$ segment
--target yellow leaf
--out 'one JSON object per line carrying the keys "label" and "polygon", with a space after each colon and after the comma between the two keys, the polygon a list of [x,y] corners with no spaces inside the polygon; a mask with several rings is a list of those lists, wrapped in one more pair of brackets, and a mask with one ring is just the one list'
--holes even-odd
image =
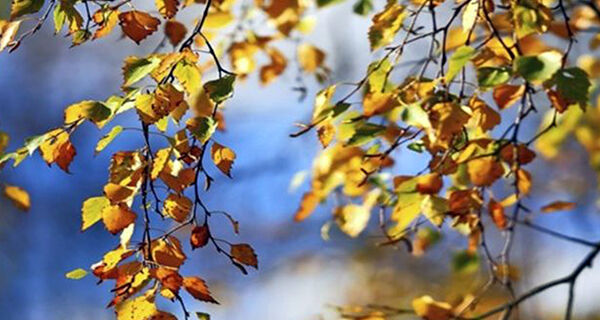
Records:
{"label": "yellow leaf", "polygon": [[339,226],[342,231],[351,237],[357,237],[366,227],[368,223],[370,216],[370,208],[361,205],[351,204],[343,207],[336,208],[334,212],[334,215]]}
{"label": "yellow leaf", "polygon": [[155,0],[155,5],[159,12],[165,19],[169,19],[175,16],[178,10],[179,2],[178,0]]}
{"label": "yellow leaf", "polygon": [[136,214],[129,209],[127,205],[120,203],[122,204],[107,206],[102,210],[102,219],[104,224],[108,231],[114,235],[121,231],[131,224],[135,222]]}
{"label": "yellow leaf", "polygon": [[153,180],[157,179],[167,164],[169,160],[172,148],[166,148],[158,151],[157,151],[156,155],[153,160],[151,172],[151,179]]}
{"label": "yellow leaf", "polygon": [[22,20],[12,21],[8,21],[0,20],[0,52],[6,48],[11,45],[18,31],[21,21]]}
{"label": "yellow leaf", "polygon": [[371,26],[368,35],[372,51],[382,47],[391,43],[402,26],[406,14],[404,6],[399,4],[394,0],[388,2],[384,10],[378,13],[373,17]]}
{"label": "yellow leaf", "polygon": [[481,1],[475,0],[467,0],[470,2],[466,6],[463,12],[462,19],[462,28],[463,32],[467,33],[471,32],[471,30],[474,26],[477,20],[479,7],[479,2]]}
{"label": "yellow leaf", "polygon": [[501,120],[500,114],[490,107],[482,100],[473,95],[473,98],[469,100],[469,106],[473,112],[472,118],[475,122],[476,127],[481,128],[484,132],[491,130],[496,126],[500,124]]}
{"label": "yellow leaf", "polygon": [[28,211],[31,205],[30,200],[29,194],[25,190],[21,188],[16,186],[6,185],[4,188],[4,193],[7,198],[10,199],[15,206],[16,207],[24,211]]}
{"label": "yellow leaf", "polygon": [[73,270],[65,274],[65,277],[69,279],[76,280],[77,280],[81,279],[87,275],[87,271],[83,269],[79,268],[74,270]]}
{"label": "yellow leaf", "polygon": [[440,302],[436,301],[431,297],[426,295],[421,297],[417,298],[412,301],[412,305],[415,311],[416,315],[424,319],[429,320],[447,320],[451,319],[453,315],[452,310],[452,306],[445,302]]}
{"label": "yellow leaf", "polygon": [[267,52],[271,60],[270,64],[263,66],[260,71],[260,78],[261,84],[266,85],[270,83],[274,80],[284,72],[287,66],[287,61],[285,56],[278,50],[274,48],[267,48]]}
{"label": "yellow leaf", "polygon": [[84,231],[102,219],[102,213],[105,207],[109,206],[110,204],[109,200],[105,197],[94,197],[88,199],[83,203],[82,210],[82,222],[81,231]]}
{"label": "yellow leaf", "polygon": [[115,310],[117,314],[117,320],[142,320],[151,319],[158,311],[153,300],[144,295],[133,299],[126,300],[116,306]]}
{"label": "yellow leaf", "polygon": [[504,169],[501,164],[492,157],[485,157],[483,158],[479,158],[469,161],[467,164],[468,173],[471,181],[475,186],[489,186],[491,185],[504,174]]}
{"label": "yellow leaf", "polygon": [[335,137],[336,132],[336,128],[331,122],[330,120],[319,127],[317,131],[318,137],[320,142],[323,147],[324,148],[328,148],[327,147]]}
{"label": "yellow leaf", "polygon": [[170,194],[169,195],[164,202],[163,213],[172,218],[176,221],[182,223],[185,221],[191,211],[192,205],[192,201],[188,198],[182,195]]}
{"label": "yellow leaf", "polygon": [[448,200],[434,195],[427,195],[420,204],[420,208],[423,214],[430,222],[438,227],[442,225],[446,214],[449,210],[449,205]]}
{"label": "yellow leaf", "polygon": [[211,156],[214,163],[219,169],[222,172],[229,177],[231,177],[231,169],[234,161],[236,157],[235,153],[230,149],[224,146],[214,142],[211,148]]}
{"label": "yellow leaf", "polygon": [[429,114],[429,119],[432,126],[432,130],[430,130],[429,135],[430,141],[440,146],[447,147],[456,134],[459,134],[469,119],[469,115],[457,104],[449,102],[442,103],[438,103],[433,106]]}
{"label": "yellow leaf", "polygon": [[119,10],[104,9],[100,9],[94,13],[93,18],[94,22],[99,26],[96,30],[93,36],[93,39],[96,39],[104,37],[111,33],[114,28],[119,22]]}
{"label": "yellow leaf", "polygon": [[300,67],[306,72],[312,73],[316,71],[319,67],[323,66],[324,61],[326,56],[324,52],[311,44],[304,43],[299,45],[297,51]]}
{"label": "yellow leaf", "polygon": [[69,139],[69,135],[64,129],[55,129],[46,134],[44,142],[40,145],[39,149],[44,160],[50,165],[53,163],[57,163],[60,168],[66,172],[70,172],[68,168],[76,153],[76,151]]}
{"label": "yellow leaf", "polygon": [[217,29],[222,28],[227,26],[233,22],[235,18],[231,12],[227,11],[217,11],[215,12],[211,12],[207,17],[204,24],[204,27],[212,29]]}

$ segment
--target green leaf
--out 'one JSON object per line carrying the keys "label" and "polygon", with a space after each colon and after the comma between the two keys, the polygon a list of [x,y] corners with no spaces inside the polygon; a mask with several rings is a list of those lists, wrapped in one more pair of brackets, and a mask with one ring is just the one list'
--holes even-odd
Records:
{"label": "green leaf", "polygon": [[66,22],[68,26],[70,32],[80,29],[83,23],[83,18],[79,13],[74,7],[72,2],[66,1],[59,1],[55,7],[53,13],[55,28],[55,33],[59,33],[63,27]]}
{"label": "green leaf", "polygon": [[437,196],[427,195],[421,204],[421,210],[423,214],[430,222],[438,227],[442,225],[446,214],[449,210],[449,205],[447,200]]}
{"label": "green leaf", "polygon": [[422,153],[425,149],[425,146],[423,142],[421,141],[417,141],[419,142],[414,142],[408,145],[407,148],[418,153]]}
{"label": "green leaf", "polygon": [[207,93],[211,99],[216,103],[220,103],[230,98],[233,94],[233,87],[235,80],[235,75],[228,75],[224,77],[205,83],[204,88]]}
{"label": "green leaf", "polygon": [[589,92],[591,85],[591,83],[586,72],[578,67],[573,67],[571,68],[562,69],[556,72],[553,78],[550,82],[550,85],[556,85],[557,90],[563,98],[572,103],[577,103],[584,108],[587,104],[589,99]]}
{"label": "green leaf", "polygon": [[190,119],[186,122],[186,126],[193,136],[197,138],[202,144],[206,143],[213,135],[217,127],[217,122],[213,118],[209,117],[199,117]]}
{"label": "green leaf", "polygon": [[346,0],[317,0],[317,6],[320,8],[334,4],[342,2]]}
{"label": "green leaf", "polygon": [[97,154],[106,148],[123,130],[122,126],[117,125],[110,130],[110,132],[103,136],[98,142],[95,148],[95,154]]}
{"label": "green leaf", "polygon": [[[14,19],[24,15],[38,12],[42,8],[44,4],[44,0],[14,0],[11,9],[11,19]],[[6,1],[8,0],[3,0]]]}
{"label": "green leaf", "polygon": [[372,140],[381,134],[386,130],[387,127],[371,123],[357,123],[356,130],[353,136],[348,140],[348,145],[361,145],[366,143]]}
{"label": "green leaf", "polygon": [[82,208],[82,222],[81,231],[85,231],[93,225],[102,219],[102,211],[106,206],[110,205],[110,201],[106,197],[102,196],[100,197],[93,197],[88,199],[83,203]]}
{"label": "green leaf", "polygon": [[469,274],[475,272],[479,269],[479,256],[475,253],[471,253],[465,250],[466,251],[462,251],[456,252],[453,256],[452,263],[452,267],[453,271],[458,273],[465,274]]}
{"label": "green leaf", "polygon": [[353,6],[353,11],[357,14],[365,16],[369,14],[373,9],[373,5],[372,0],[357,0]]}
{"label": "green leaf", "polygon": [[453,55],[450,57],[448,71],[445,77],[446,83],[450,83],[454,78],[466,65],[475,55],[477,51],[473,48],[468,46],[462,46],[457,48]]}
{"label": "green leaf", "polygon": [[402,111],[401,117],[403,122],[411,126],[419,128],[430,128],[431,124],[427,113],[420,105],[415,103],[415,104],[406,105]]}
{"label": "green leaf", "polygon": [[528,81],[537,81],[542,82],[551,79],[555,72],[561,68],[562,56],[559,52],[553,51],[549,51],[533,56],[522,56],[515,59],[514,64],[514,71]]}
{"label": "green leaf", "polygon": [[46,134],[35,136],[30,137],[25,140],[25,144],[24,146],[28,152],[30,156],[34,153],[45,140],[46,138]]}
{"label": "green leaf", "polygon": [[388,79],[389,73],[392,68],[392,65],[387,58],[382,60],[373,62],[369,65],[368,70],[369,78],[368,76],[369,90],[371,92],[383,92]]}
{"label": "green leaf", "polygon": [[510,69],[507,67],[484,67],[477,69],[477,79],[480,86],[486,88],[493,87],[508,82],[512,74]]}
{"label": "green leaf", "polygon": [[210,315],[208,313],[200,312],[196,312],[196,317],[197,315],[198,320],[210,320]]}
{"label": "green leaf", "polygon": [[191,95],[196,93],[200,90],[201,84],[201,73],[197,65],[188,62],[182,59],[176,66],[173,72],[173,76],[179,81],[184,88],[187,93]]}
{"label": "green leaf", "polygon": [[79,268],[66,273],[65,276],[66,278],[74,280],[78,280],[84,278],[87,274],[88,272],[85,270],[81,268]]}
{"label": "green leaf", "polygon": [[125,60],[125,63],[123,67],[123,73],[124,81],[123,86],[128,87],[134,84],[142,79],[152,72],[155,68],[159,66],[161,59],[154,56],[152,56],[147,58],[129,57]]}

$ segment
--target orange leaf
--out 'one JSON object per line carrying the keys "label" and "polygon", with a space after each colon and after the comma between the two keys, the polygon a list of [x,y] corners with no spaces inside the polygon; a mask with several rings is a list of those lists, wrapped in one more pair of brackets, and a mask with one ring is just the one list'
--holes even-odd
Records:
{"label": "orange leaf", "polygon": [[177,293],[182,285],[183,279],[179,273],[173,270],[161,267],[156,269],[152,269],[150,272],[153,277],[160,281],[161,285],[165,288],[170,290],[175,293]]}
{"label": "orange leaf", "polygon": [[195,298],[199,300],[212,303],[219,304],[212,296],[204,280],[198,277],[185,277],[183,280],[183,285],[187,292]]}
{"label": "orange leaf", "polygon": [[102,219],[108,231],[114,235],[121,231],[134,222],[137,217],[135,213],[130,210],[126,204],[122,203],[121,204],[108,206],[103,209],[102,214]]}
{"label": "orange leaf", "polygon": [[171,193],[164,202],[163,213],[178,222],[183,223],[191,212],[192,205],[192,201],[188,198],[182,195],[177,195]]}
{"label": "orange leaf", "polygon": [[567,211],[575,209],[576,205],[576,203],[572,202],[560,201],[556,201],[542,207],[541,210],[544,213],[549,213],[557,211]]}
{"label": "orange leaf", "polygon": [[95,23],[99,26],[96,30],[93,36],[93,39],[96,39],[104,37],[111,33],[114,28],[117,24],[119,20],[119,10],[105,10],[101,9],[101,10],[96,11],[92,17]]}
{"label": "orange leaf", "polygon": [[178,268],[184,263],[187,258],[183,252],[181,244],[177,238],[173,237],[169,237],[166,239],[158,239],[153,241],[151,247],[151,251],[153,260],[160,265],[173,268]]}
{"label": "orange leaf", "polygon": [[11,200],[14,206],[24,211],[28,211],[31,207],[29,194],[23,189],[19,187],[15,186],[6,185],[4,188],[4,193],[7,198]]}
{"label": "orange leaf", "polygon": [[525,91],[525,86],[521,85],[517,85],[503,84],[495,88],[493,92],[493,96],[494,100],[498,106],[501,110],[509,107],[513,105],[516,101],[520,99]]}
{"label": "orange leaf", "polygon": [[155,0],[155,4],[157,8],[160,13],[164,18],[169,19],[175,16],[178,10],[179,2],[178,0]]}
{"label": "orange leaf", "polygon": [[442,179],[438,173],[431,173],[417,177],[417,182],[416,189],[419,193],[424,194],[437,194],[442,187],[442,183],[443,183]]}
{"label": "orange leaf", "polygon": [[47,133],[44,142],[41,144],[39,149],[44,160],[50,165],[55,162],[63,171],[68,173],[69,171],[68,167],[76,154],[76,150],[69,140],[69,135],[64,129],[56,129]]}
{"label": "orange leaf", "polygon": [[299,222],[305,219],[312,214],[318,205],[320,201],[320,199],[315,193],[311,191],[304,194],[299,208],[296,212],[294,217],[295,221]]}
{"label": "orange leaf", "polygon": [[507,222],[506,216],[505,216],[504,212],[504,208],[501,203],[499,203],[493,199],[490,199],[489,202],[488,207],[489,213],[491,216],[493,221],[499,229],[503,229],[506,228]]}
{"label": "orange leaf", "polygon": [[474,185],[479,186],[489,186],[495,182],[499,178],[504,174],[504,168],[494,158],[490,157],[486,157],[472,160],[467,163],[467,170],[471,181]]}

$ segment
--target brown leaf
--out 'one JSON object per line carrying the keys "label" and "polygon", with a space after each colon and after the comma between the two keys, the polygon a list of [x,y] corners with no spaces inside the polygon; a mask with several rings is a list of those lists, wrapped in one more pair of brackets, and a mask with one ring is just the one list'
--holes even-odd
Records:
{"label": "brown leaf", "polygon": [[556,201],[541,207],[541,212],[545,213],[549,213],[557,211],[567,211],[575,209],[576,205],[576,203],[572,202],[560,201]]}
{"label": "brown leaf", "polygon": [[437,194],[442,187],[443,182],[441,176],[437,173],[432,173],[424,175],[418,177],[417,180],[416,190],[422,194]]}
{"label": "brown leaf", "polygon": [[183,252],[181,244],[177,238],[171,236],[166,239],[162,239],[162,238],[152,241],[151,250],[153,260],[160,265],[167,267],[175,268],[179,268],[183,264],[187,258]]}
{"label": "brown leaf", "polygon": [[183,283],[183,279],[178,272],[171,269],[164,268],[159,266],[159,268],[150,270],[151,276],[160,281],[161,285],[165,288],[170,290],[175,293],[178,292]]}
{"label": "brown leaf", "polygon": [[124,12],[119,14],[119,20],[123,31],[127,36],[138,44],[147,37],[151,34],[155,32],[160,24],[160,20],[151,16],[151,15],[146,12],[134,10],[132,11]]}
{"label": "brown leaf", "polygon": [[232,244],[231,247],[230,253],[234,260],[239,263],[257,268],[258,268],[258,263],[257,256],[254,251],[254,250],[250,245],[246,244]]}
{"label": "brown leaf", "polygon": [[183,23],[174,20],[170,20],[166,22],[165,29],[165,33],[171,44],[174,46],[178,45],[185,37],[187,33],[187,29]]}
{"label": "brown leaf", "polygon": [[191,232],[190,241],[192,248],[195,249],[203,247],[208,243],[209,239],[209,229],[207,225],[203,225],[201,226],[195,226]]}
{"label": "brown leaf", "polygon": [[516,157],[518,161],[517,162],[522,165],[527,164],[533,161],[536,156],[535,152],[528,148],[526,145],[520,144],[516,146],[512,144],[509,144],[502,148],[500,152],[500,157],[509,164],[513,164],[515,159],[515,155],[514,150],[517,149]]}
{"label": "brown leaf", "polygon": [[198,277],[184,277],[183,280],[183,285],[187,292],[191,295],[198,300],[212,303],[219,304],[212,296],[204,280]]}

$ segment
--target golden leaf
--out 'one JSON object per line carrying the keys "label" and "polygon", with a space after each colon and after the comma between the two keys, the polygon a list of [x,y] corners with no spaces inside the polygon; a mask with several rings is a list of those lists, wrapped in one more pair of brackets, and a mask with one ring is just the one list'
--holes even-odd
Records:
{"label": "golden leaf", "polygon": [[211,157],[214,163],[219,169],[222,172],[229,177],[231,177],[231,170],[233,163],[236,158],[235,153],[230,149],[224,146],[214,142],[211,148]]}
{"label": "golden leaf", "polygon": [[311,44],[304,43],[299,45],[297,51],[300,67],[306,72],[310,73],[315,72],[318,68],[322,66],[326,57],[324,52]]}
{"label": "golden leaf", "polygon": [[178,0],[155,0],[155,5],[159,12],[165,19],[169,19],[175,16],[178,10],[179,2]]}
{"label": "golden leaf", "polygon": [[16,186],[6,185],[4,188],[4,195],[18,208],[24,211],[28,211],[31,205],[30,200],[29,194],[25,190],[21,188]]}
{"label": "golden leaf", "polygon": [[472,183],[477,186],[489,186],[491,185],[504,174],[504,169],[501,164],[492,157],[486,157],[482,158],[479,158],[472,160],[467,163],[467,166],[469,177]]}
{"label": "golden leaf", "polygon": [[424,175],[418,177],[417,180],[416,190],[422,194],[437,194],[442,187],[443,182],[441,176],[437,173],[432,173]]}
{"label": "golden leaf", "polygon": [[151,247],[152,257],[156,263],[165,267],[178,268],[184,263],[187,258],[183,252],[181,244],[177,238],[173,237],[168,237],[168,239],[163,239],[161,238],[153,241]]}
{"label": "golden leaf", "polygon": [[234,260],[239,263],[257,268],[258,268],[258,263],[257,256],[254,251],[254,250],[250,245],[246,244],[233,244],[231,246],[230,253]]}
{"label": "golden leaf", "polygon": [[0,20],[0,52],[9,46],[13,44],[13,41],[18,31],[21,21],[22,20],[12,21],[8,21]]}
{"label": "golden leaf", "polygon": [[271,60],[270,64],[263,66],[260,71],[260,80],[262,85],[267,85],[274,80],[284,72],[287,66],[287,60],[285,56],[278,50],[271,47],[267,48],[267,52]]}
{"label": "golden leaf", "polygon": [[431,297],[426,295],[421,297],[417,298],[412,301],[412,305],[415,311],[416,315],[424,319],[431,320],[447,320],[451,319],[453,315],[452,310],[452,306],[445,302],[440,302],[436,301]]}
{"label": "golden leaf", "polygon": [[186,219],[191,211],[192,205],[192,201],[188,198],[182,195],[170,194],[169,195],[164,202],[163,213],[178,222],[183,223]]}
{"label": "golden leaf", "polygon": [[135,213],[131,211],[127,205],[120,203],[122,204],[108,206],[103,209],[102,214],[102,219],[105,226],[108,231],[114,235],[121,231],[131,224],[135,222],[136,217],[137,217]]}
{"label": "golden leaf", "polygon": [[368,38],[369,36],[370,46],[372,51],[382,47],[391,43],[402,26],[406,14],[404,5],[397,4],[397,1],[388,1],[388,2],[384,10],[376,14],[372,19],[372,24],[369,29]]}
{"label": "golden leaf", "polygon": [[312,191],[306,193],[303,195],[299,209],[295,212],[294,220],[298,222],[303,220],[310,216],[316,208],[320,202],[320,198],[315,194],[316,193]]}
{"label": "golden leaf", "polygon": [[68,173],[69,169],[68,168],[76,153],[76,151],[69,139],[69,135],[64,129],[56,129],[47,133],[44,141],[39,148],[43,158],[50,166],[54,162],[63,170]]}
{"label": "golden leaf", "polygon": [[336,128],[331,122],[330,120],[322,125],[320,125],[317,131],[318,137],[320,142],[323,147],[324,148],[328,148],[327,147],[335,137],[336,132]]}
{"label": "golden leaf", "polygon": [[104,37],[111,33],[114,28],[119,22],[119,10],[113,10],[107,9],[109,10],[100,9],[94,13],[93,18],[94,22],[99,26],[96,30],[93,36],[93,39],[96,39]]}
{"label": "golden leaf", "polygon": [[496,126],[500,124],[501,120],[500,114],[490,107],[482,100],[474,96],[469,101],[469,106],[473,112],[472,118],[475,122],[475,125],[485,131],[492,130]]}

